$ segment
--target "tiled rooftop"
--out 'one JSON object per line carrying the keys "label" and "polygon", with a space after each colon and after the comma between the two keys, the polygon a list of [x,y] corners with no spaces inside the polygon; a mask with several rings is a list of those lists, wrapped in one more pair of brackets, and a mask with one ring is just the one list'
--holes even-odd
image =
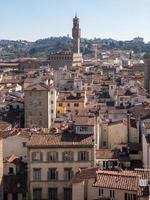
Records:
{"label": "tiled rooftop", "polygon": [[97,175],[97,177],[95,183],[94,182],[93,186],[98,187],[107,188],[120,189],[125,190],[136,191],[138,190],[139,182],[139,177],[135,174],[125,174],[117,172],[112,172],[114,173],[107,171],[99,171]]}
{"label": "tiled rooftop", "polygon": [[86,125],[89,126],[87,125],[92,126],[94,125],[94,117],[75,117],[75,125],[78,126],[84,125],[82,126]]}
{"label": "tiled rooftop", "polygon": [[125,190],[132,191],[137,191],[139,195],[142,195],[142,193],[140,185],[140,180],[150,180],[150,169],[136,169],[133,171],[121,171],[123,170],[117,171],[109,171],[101,170],[97,167],[98,168],[91,168],[80,170],[79,170],[73,178],[72,181],[73,185],[75,183],[79,183],[81,182],[92,178],[96,180],[95,181],[93,184],[94,187],[106,188],[113,189]]}
{"label": "tiled rooftop", "polygon": [[96,174],[96,171],[100,168],[98,167],[92,167],[94,168],[84,169],[80,170],[79,168],[79,170],[73,178],[72,181],[72,183],[79,183],[86,180],[93,178],[95,178]]}
{"label": "tiled rooftop", "polygon": [[49,89],[49,88],[46,84],[42,83],[35,83],[37,84],[33,84],[26,87],[25,90],[30,90],[28,91],[33,90],[40,90],[38,91],[44,90],[48,91]]}
{"label": "tiled rooftop", "polygon": [[30,140],[27,144],[28,147],[84,147],[92,147],[93,145],[93,136],[91,135],[80,135],[72,133],[63,133],[57,134],[58,133],[54,134],[44,134],[46,135],[40,134],[42,135],[38,134],[38,135],[36,134],[32,135],[31,139]]}

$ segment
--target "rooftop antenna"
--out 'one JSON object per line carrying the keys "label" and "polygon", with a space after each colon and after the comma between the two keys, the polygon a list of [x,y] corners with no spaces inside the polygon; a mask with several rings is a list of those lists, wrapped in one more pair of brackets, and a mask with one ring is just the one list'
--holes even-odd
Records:
{"label": "rooftop antenna", "polygon": [[77,10],[75,13],[75,18],[77,18]]}

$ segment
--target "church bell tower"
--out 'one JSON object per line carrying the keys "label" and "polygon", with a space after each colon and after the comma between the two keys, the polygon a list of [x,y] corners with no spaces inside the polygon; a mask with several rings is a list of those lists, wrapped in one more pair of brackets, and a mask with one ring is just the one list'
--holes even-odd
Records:
{"label": "church bell tower", "polygon": [[79,19],[76,14],[75,17],[73,19],[73,26],[72,30],[73,44],[73,53],[81,54],[80,53],[80,44],[81,30],[79,26]]}

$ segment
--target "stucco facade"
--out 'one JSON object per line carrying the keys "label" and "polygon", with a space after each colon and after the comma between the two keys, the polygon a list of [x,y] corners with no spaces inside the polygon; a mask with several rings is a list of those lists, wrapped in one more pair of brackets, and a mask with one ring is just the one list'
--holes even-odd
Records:
{"label": "stucco facade", "polygon": [[127,127],[121,122],[116,122],[112,123],[105,123],[101,124],[100,135],[100,148],[104,148],[113,149],[117,147],[118,145],[127,143]]}
{"label": "stucco facade", "polygon": [[12,136],[2,139],[3,149],[3,156],[4,158],[8,157],[12,155],[14,155],[18,157],[22,157],[23,161],[27,161],[27,149],[25,145],[29,139],[29,137],[26,137],[15,135],[13,136]]}
{"label": "stucco facade", "polygon": [[[71,169],[72,173],[72,175],[76,173],[79,169],[79,168],[83,168],[92,167],[94,164],[93,148],[85,147],[85,146],[76,148],[67,147],[66,145],[66,147],[57,148],[28,148],[28,154],[29,158],[28,167],[28,177],[29,195],[29,199],[32,200],[33,198],[33,192],[34,188],[41,188],[41,191],[42,199],[47,199],[48,197],[48,189],[54,188],[57,189],[57,198],[62,200],[64,199],[65,200],[65,189],[70,189],[72,192],[72,188],[71,179],[66,180],[65,173],[65,169]],[[57,173],[57,180],[48,180],[48,172],[49,168],[54,169],[56,169]],[[56,152],[58,153],[58,157],[57,161],[55,161],[51,162],[47,160],[47,156],[48,152]],[[40,162],[33,162],[32,159],[32,153],[34,152],[41,152],[42,154],[42,161]],[[33,175],[34,168],[40,168],[41,170],[41,180],[37,181],[33,180],[34,173]],[[73,154],[73,160],[71,161],[64,161],[63,158],[63,153],[67,151],[72,152]],[[84,161],[79,160],[79,152],[82,152],[80,151],[84,151],[88,152],[89,157],[88,160]]]}

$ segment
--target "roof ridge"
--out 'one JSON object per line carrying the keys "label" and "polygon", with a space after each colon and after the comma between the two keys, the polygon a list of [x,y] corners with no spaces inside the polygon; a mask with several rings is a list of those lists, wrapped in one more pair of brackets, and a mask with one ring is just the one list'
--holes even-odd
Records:
{"label": "roof ridge", "polygon": [[118,172],[116,171],[109,171],[111,172],[107,171],[99,170],[98,172],[97,170],[97,175],[102,175],[100,174],[115,176],[119,176],[130,177],[130,176],[134,177],[138,177],[138,175],[137,174],[132,172],[128,173],[129,172],[125,173],[124,174],[125,171]]}

